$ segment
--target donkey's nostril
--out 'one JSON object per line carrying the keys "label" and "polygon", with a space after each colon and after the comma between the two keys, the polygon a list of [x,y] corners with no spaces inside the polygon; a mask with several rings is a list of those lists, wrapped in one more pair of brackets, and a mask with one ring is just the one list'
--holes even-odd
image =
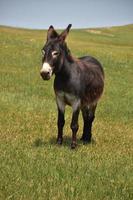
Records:
{"label": "donkey's nostril", "polygon": [[47,72],[41,71],[40,74],[43,79],[46,80],[50,79],[50,72],[49,71]]}
{"label": "donkey's nostril", "polygon": [[46,72],[47,77],[49,74],[50,76],[50,72]]}

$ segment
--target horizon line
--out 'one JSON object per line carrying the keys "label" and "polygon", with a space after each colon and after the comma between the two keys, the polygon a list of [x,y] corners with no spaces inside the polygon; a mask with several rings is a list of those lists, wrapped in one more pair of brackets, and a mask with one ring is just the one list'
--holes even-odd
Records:
{"label": "horizon line", "polygon": [[[77,27],[75,28],[76,27],[72,28],[74,27],[70,28],[74,30],[83,29],[93,29],[97,28],[95,29],[102,28],[106,28],[117,27],[124,26],[133,25],[133,23],[128,23],[126,24],[112,25],[107,25],[109,26],[104,25],[106,26],[101,26],[87,27]],[[24,27],[12,25],[8,25],[0,24],[0,27],[11,28],[18,29],[33,30],[41,30],[39,31],[44,30],[46,30],[50,27],[46,28],[38,28]],[[65,28],[56,28],[57,30],[61,30]]]}

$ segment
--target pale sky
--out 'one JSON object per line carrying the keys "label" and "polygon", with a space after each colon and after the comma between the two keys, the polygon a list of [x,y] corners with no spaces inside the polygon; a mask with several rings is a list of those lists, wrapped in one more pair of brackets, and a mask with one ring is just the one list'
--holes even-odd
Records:
{"label": "pale sky", "polygon": [[50,25],[54,25],[57,28],[62,28],[66,27],[71,22],[74,28],[101,27],[107,26],[122,25],[133,23],[133,0],[0,0],[0,25],[3,25],[19,27],[39,29],[47,29]]}

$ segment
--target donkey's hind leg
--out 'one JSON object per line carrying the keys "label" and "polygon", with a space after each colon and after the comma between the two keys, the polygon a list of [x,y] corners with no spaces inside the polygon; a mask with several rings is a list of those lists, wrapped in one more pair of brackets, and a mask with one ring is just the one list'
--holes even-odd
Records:
{"label": "donkey's hind leg", "polygon": [[92,124],[94,120],[95,116],[96,105],[94,105],[88,108],[88,106],[83,107],[82,110],[83,122],[84,120],[83,134],[81,138],[81,141],[82,139],[84,144],[89,143],[91,142],[92,132]]}

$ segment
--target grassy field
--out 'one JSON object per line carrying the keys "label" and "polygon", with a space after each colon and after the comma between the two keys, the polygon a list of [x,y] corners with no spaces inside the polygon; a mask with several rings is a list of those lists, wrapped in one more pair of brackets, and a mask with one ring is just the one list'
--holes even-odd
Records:
{"label": "grassy field", "polygon": [[55,100],[53,89],[53,80],[46,82],[42,80],[39,74],[41,66],[41,51],[46,35],[46,31],[27,30],[4,27],[0,27],[0,200],[133,200],[133,24],[128,26],[108,28],[96,29],[72,30],[67,41],[73,55],[80,56],[88,54],[93,56],[100,60],[104,67],[106,77],[104,93],[99,103],[93,128],[93,143],[87,146],[83,146],[79,139],[82,132],[82,119],[80,115],[80,127],[78,134],[78,147],[75,151],[70,150],[71,135],[71,131],[69,127],[71,116],[71,110],[68,106],[66,113],[66,121],[64,142],[62,147],[58,147],[55,142],[57,132],[56,121],[57,116]]}

